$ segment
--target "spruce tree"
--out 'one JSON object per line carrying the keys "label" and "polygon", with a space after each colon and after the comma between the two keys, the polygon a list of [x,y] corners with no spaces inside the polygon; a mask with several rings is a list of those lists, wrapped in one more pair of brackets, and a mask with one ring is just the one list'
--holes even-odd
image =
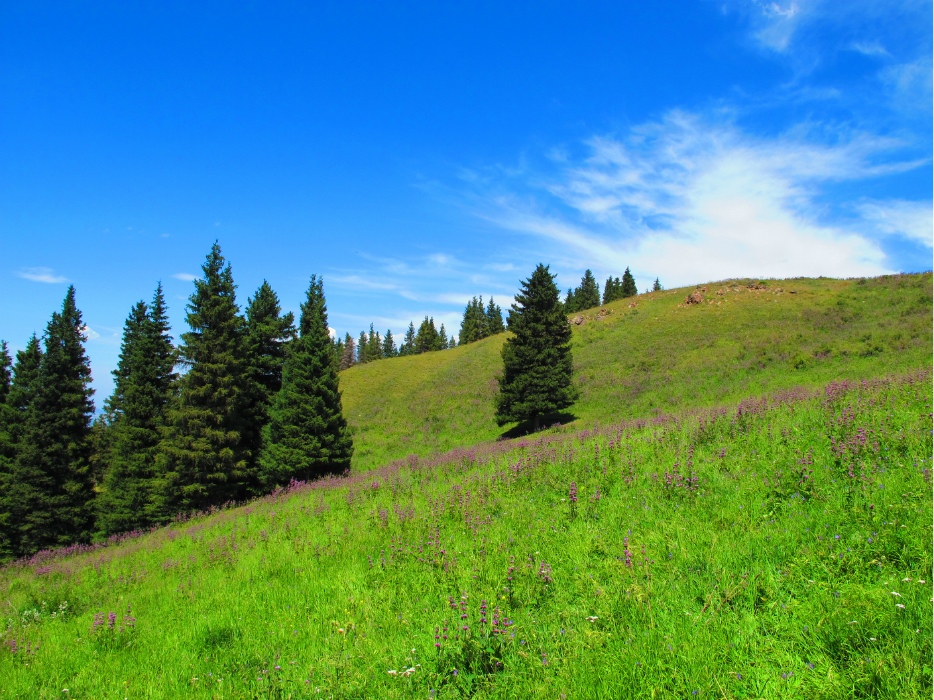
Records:
{"label": "spruce tree", "polygon": [[14,553],[12,532],[10,532],[11,522],[7,500],[7,496],[10,484],[12,464],[15,457],[15,449],[12,433],[12,429],[15,419],[14,410],[7,401],[12,385],[12,361],[5,341],[0,341],[0,560],[11,557]]}
{"label": "spruce tree", "polygon": [[357,342],[357,363],[362,364],[366,363],[370,360],[368,354],[369,348],[369,340],[366,331],[361,331],[359,339]]}
{"label": "spruce tree", "polygon": [[664,289],[663,288],[658,278],[656,278],[651,291],[654,292],[662,291]]}
{"label": "spruce tree", "polygon": [[391,358],[397,356],[398,352],[397,348],[396,348],[394,339],[392,335],[391,330],[387,329],[387,332],[383,340],[382,351],[383,358]]}
{"label": "spruce tree", "polygon": [[374,328],[374,324],[371,323],[368,339],[368,357],[370,361],[378,360],[383,358],[382,340],[378,332]]}
{"label": "spruce tree", "polygon": [[75,302],[75,291],[72,285],[66,293],[61,312],[55,312],[47,327],[38,375],[30,387],[31,399],[17,444],[17,452],[11,475],[8,511],[14,528],[15,546],[19,554],[90,540],[93,523],[93,489],[90,477],[90,448],[88,439],[93,411],[90,365],[84,350],[83,323]]}
{"label": "spruce tree", "polygon": [[638,294],[635,281],[628,267],[627,267],[624,273],[622,281],[621,298],[627,298]]}
{"label": "spruce tree", "polygon": [[586,270],[577,294],[579,310],[586,310],[600,305],[600,296],[599,287],[590,269]]}
{"label": "spruce tree", "polygon": [[415,351],[419,354],[440,349],[440,341],[438,332],[434,324],[433,319],[426,316],[420,327],[415,339]]}
{"label": "spruce tree", "polygon": [[155,499],[156,458],[167,417],[173,399],[177,375],[174,371],[177,355],[172,343],[162,287],[159,283],[150,306],[141,301],[134,306],[126,321],[118,368],[114,371],[115,387],[107,406],[110,423],[101,442],[107,467],[98,501],[98,533],[105,536],[151,526]]}
{"label": "spruce tree", "polygon": [[563,304],[563,312],[567,315],[576,313],[579,309],[576,296],[576,290],[568,289]]}
{"label": "spruce tree", "polygon": [[448,339],[446,331],[443,322],[438,333],[438,347],[441,351],[448,348]]}
{"label": "spruce tree", "polygon": [[261,459],[262,482],[267,489],[286,484],[292,479],[307,481],[331,473],[342,473],[349,469],[353,450],[352,438],[342,410],[338,375],[334,373],[328,356],[330,343],[327,322],[327,312],[322,280],[313,275],[307,295],[306,302],[302,304],[298,338],[286,361],[282,387],[270,411],[270,421],[264,431],[264,449]]}
{"label": "spruce tree", "polygon": [[168,425],[157,459],[159,477],[153,517],[158,520],[169,518],[177,512],[205,509],[231,500],[245,498],[256,487],[255,474],[250,473],[253,458],[245,438],[253,428],[249,407],[252,394],[251,368],[245,349],[245,320],[239,315],[230,265],[226,264],[216,241],[202,268],[204,277],[195,281],[195,290],[189,298],[186,319],[191,330],[183,334],[179,353],[182,364],[189,369],[180,381],[180,398],[168,417]]}
{"label": "spruce tree", "polygon": [[294,315],[291,311],[283,315],[278,297],[265,279],[254,296],[248,299],[246,310],[246,326],[245,349],[251,368],[253,380],[256,384],[257,394],[254,398],[256,418],[260,426],[265,423],[266,412],[274,397],[281,387],[283,366],[289,347],[289,342],[295,338]]}
{"label": "spruce tree", "polygon": [[533,420],[536,431],[541,417],[569,407],[578,396],[572,384],[573,368],[570,343],[571,331],[562,307],[554,278],[547,266],[539,264],[529,279],[524,282],[510,313],[509,327],[514,335],[506,340],[501,353],[504,365],[499,394],[496,401],[496,419],[499,425],[519,421]]}
{"label": "spruce tree", "polygon": [[414,322],[410,322],[409,326],[405,333],[402,345],[400,348],[400,355],[411,355],[416,354],[416,333],[414,325]]}
{"label": "spruce tree", "polygon": [[505,332],[505,326],[503,321],[501,308],[495,304],[493,298],[491,297],[485,313],[486,327],[487,335],[494,335]]}
{"label": "spruce tree", "polygon": [[343,371],[353,366],[356,362],[356,344],[348,332],[345,336],[344,343],[343,353],[340,364],[340,371]]}

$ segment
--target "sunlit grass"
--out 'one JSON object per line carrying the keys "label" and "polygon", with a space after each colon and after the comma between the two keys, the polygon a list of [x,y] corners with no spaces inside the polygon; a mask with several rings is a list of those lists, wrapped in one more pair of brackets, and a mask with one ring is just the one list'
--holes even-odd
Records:
{"label": "sunlit grass", "polygon": [[[573,331],[573,352],[580,399],[570,410],[571,430],[617,420],[731,402],[750,395],[797,386],[817,387],[835,379],[875,376],[929,365],[932,341],[932,275],[924,274],[848,280],[822,279],[770,280],[765,289],[749,290],[750,280],[706,284],[705,304],[679,307],[693,287],[644,295],[608,304],[606,317],[596,320],[597,309],[585,313],[590,319]],[[497,391],[496,376],[501,370],[500,348],[506,336],[501,334],[457,349],[360,365],[340,374],[344,409],[355,432],[355,468],[371,468],[410,454],[421,455],[496,439],[504,433],[493,421],[493,397]]]}
{"label": "sunlit grass", "polygon": [[553,433],[388,466],[313,485],[75,557],[42,558],[0,571],[8,622],[0,653],[0,698],[265,698],[270,697],[417,698],[723,698],[931,697],[932,598],[931,373],[928,369],[883,380],[835,384],[814,393],[799,389],[710,411],[689,411],[615,423],[597,431]]}

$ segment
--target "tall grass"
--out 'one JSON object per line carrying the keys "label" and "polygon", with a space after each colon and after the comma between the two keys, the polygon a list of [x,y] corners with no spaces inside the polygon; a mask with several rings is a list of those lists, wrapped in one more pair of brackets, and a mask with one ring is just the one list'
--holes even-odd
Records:
{"label": "tall grass", "polygon": [[[586,323],[573,329],[574,379],[582,397],[566,416],[554,417],[575,430],[629,418],[735,402],[743,397],[796,386],[819,387],[835,379],[875,376],[929,365],[932,341],[932,274],[847,280],[821,279],[769,280],[764,286],[750,279],[707,284],[702,305],[681,305],[693,287],[643,295],[609,304],[603,317],[596,309],[586,313]],[[493,419],[493,398],[497,391],[496,375],[501,371],[500,349],[506,337],[502,334],[457,349],[360,365],[340,374],[346,414],[355,431],[354,467],[368,469],[411,454],[422,455],[497,439],[504,434]],[[529,428],[517,425],[507,436],[525,433]]]}
{"label": "tall grass", "polygon": [[704,698],[919,698],[932,696],[932,599],[931,370],[927,369],[873,380],[833,382],[819,390],[796,388],[724,406],[655,414],[577,433],[557,432],[397,462],[343,479],[296,485],[257,502],[195,519],[81,554],[48,553],[0,570],[7,620],[0,653],[0,698],[371,698]]}

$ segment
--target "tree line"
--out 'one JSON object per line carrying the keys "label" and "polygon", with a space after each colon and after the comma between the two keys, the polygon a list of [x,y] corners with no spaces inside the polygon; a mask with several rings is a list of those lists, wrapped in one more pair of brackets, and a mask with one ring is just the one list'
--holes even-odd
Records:
{"label": "tree line", "polygon": [[398,348],[390,329],[382,336],[375,328],[375,324],[370,324],[369,331],[362,331],[356,340],[349,332],[335,342],[335,354],[338,371],[343,371],[356,364],[361,364],[379,360],[449,349],[506,331],[500,306],[496,305],[491,297],[487,306],[483,307],[483,296],[472,298],[465,308],[459,337],[448,334],[443,323],[437,329],[433,317],[425,316],[417,330],[411,321]]}
{"label": "tree line", "polygon": [[94,423],[90,368],[83,346],[86,329],[76,303],[74,287],[69,287],[60,312],[54,313],[41,339],[34,335],[12,361],[5,342],[0,345],[0,557],[11,557],[169,522],[177,513],[204,509],[266,493],[292,479],[305,480],[348,470],[353,452],[352,436],[342,412],[338,378],[339,359],[328,329],[322,278],[312,276],[296,327],[293,313],[283,314],[275,291],[264,281],[241,314],[231,271],[215,242],[185,308],[188,328],[177,347],[171,338],[161,283],[150,302],[137,301],[126,319],[113,392]]}
{"label": "tree line", "polygon": [[[580,284],[575,289],[568,289],[563,305],[565,314],[571,314],[586,310],[621,299],[636,296],[638,293],[635,281],[627,266],[622,278],[610,276],[606,281],[601,301],[601,296],[599,286],[590,269],[586,270]],[[652,288],[646,291],[659,291],[663,289],[657,277]]]}

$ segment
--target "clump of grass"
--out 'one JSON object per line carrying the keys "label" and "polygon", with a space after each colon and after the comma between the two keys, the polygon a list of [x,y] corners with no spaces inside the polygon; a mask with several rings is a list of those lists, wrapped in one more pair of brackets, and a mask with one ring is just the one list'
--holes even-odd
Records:
{"label": "clump of grass", "polygon": [[[257,698],[262,697],[659,697],[918,698],[931,696],[932,608],[931,369],[879,379],[833,382],[819,390],[793,389],[722,406],[627,420],[595,430],[556,432],[398,462],[348,477],[292,486],[250,505],[206,515],[84,554],[51,554],[3,568],[0,577],[9,609],[0,657],[5,697]],[[65,600],[65,616],[46,614]]]}
{"label": "clump of grass", "polygon": [[[873,376],[928,366],[932,341],[932,277],[931,273],[860,279],[731,280],[700,286],[641,295],[586,312],[587,322],[573,328],[574,379],[581,398],[566,414],[549,419],[575,429],[658,413],[737,402],[746,396],[799,386],[818,387],[832,380]],[[370,469],[410,454],[423,455],[498,439],[505,434],[495,424],[492,401],[498,390],[496,376],[502,369],[500,354],[504,334],[451,350],[360,365],[341,374],[344,410],[355,432],[354,468]],[[681,308],[686,295],[697,292],[704,302]],[[515,426],[504,435],[512,437],[531,431],[530,426]]]}

